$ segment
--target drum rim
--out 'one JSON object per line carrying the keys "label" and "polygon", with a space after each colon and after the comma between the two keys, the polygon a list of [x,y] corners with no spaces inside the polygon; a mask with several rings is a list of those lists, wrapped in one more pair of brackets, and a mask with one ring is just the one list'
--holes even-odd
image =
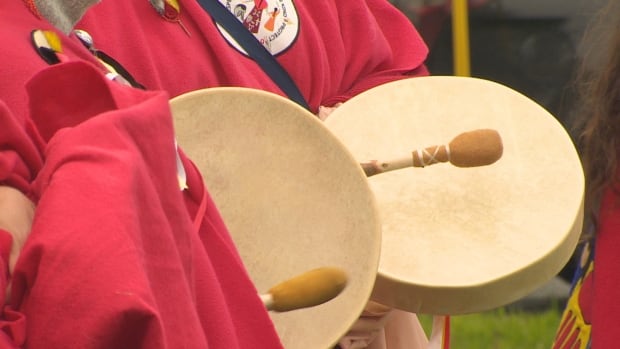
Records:
{"label": "drum rim", "polygon": [[[383,304],[408,311],[439,315],[455,315],[487,310],[507,304],[527,294],[558,273],[572,254],[578,242],[583,223],[583,201],[584,181],[583,172],[574,176],[575,182],[581,182],[581,197],[572,201],[568,207],[576,211],[564,235],[557,239],[553,249],[525,265],[520,269],[507,272],[499,277],[489,278],[485,281],[456,286],[442,285],[430,285],[413,281],[404,287],[397,276],[387,270],[380,264],[372,299]],[[398,91],[406,89],[411,84],[418,84],[418,88],[430,80],[434,84],[457,84],[461,82],[470,83],[474,86],[482,84],[517,95],[537,105],[543,114],[550,117],[556,126],[563,127],[557,119],[537,103],[518,91],[497,82],[475,77],[449,76],[426,76],[410,78],[389,82],[364,92],[352,98],[349,102],[354,105],[357,100],[375,96],[384,92]],[[488,303],[472,302],[468,304],[460,304],[448,301],[463,292],[470,294],[465,298],[485,297],[485,293],[496,289],[509,290],[510,294],[505,297],[486,297]],[[332,128],[332,121],[340,115],[348,112],[346,102],[343,107],[334,111],[326,121],[326,125],[338,135],[341,130]],[[525,277],[531,280],[530,284],[516,289],[512,283],[516,279],[521,279]],[[432,301],[433,298],[448,299],[447,304],[438,304]],[[416,294],[421,295],[418,301],[401,301],[407,297],[416,299]],[[573,155],[579,160],[576,150]]]}
{"label": "drum rim", "polygon": [[[323,132],[333,143],[341,146],[340,152],[348,159],[351,164],[355,164],[360,177],[365,180],[365,175],[360,166],[358,166],[353,156],[348,150],[329,130],[320,120],[306,110],[302,108],[295,103],[281,96],[265,91],[242,87],[217,87],[191,91],[170,99],[171,109],[179,108],[180,104],[187,100],[222,95],[231,95],[248,94],[278,103],[292,110],[296,113],[307,116],[307,122]],[[350,313],[338,328],[333,331],[332,335],[326,334],[319,345],[326,348],[334,347],[338,341],[348,330],[358,318],[370,297],[376,278],[380,258],[381,246],[381,224],[378,211],[378,207],[374,195],[366,184],[364,187],[367,192],[368,203],[375,214],[373,222],[374,226],[369,228],[375,232],[374,237],[376,244],[365,252],[365,257],[373,267],[375,272],[367,273],[367,279],[368,285],[364,291],[359,293],[363,295],[364,301],[359,303],[356,309],[347,309]],[[278,314],[270,313],[270,317],[275,324],[277,321]],[[296,310],[296,311],[302,312],[305,310]],[[194,162],[195,160],[190,156]]]}

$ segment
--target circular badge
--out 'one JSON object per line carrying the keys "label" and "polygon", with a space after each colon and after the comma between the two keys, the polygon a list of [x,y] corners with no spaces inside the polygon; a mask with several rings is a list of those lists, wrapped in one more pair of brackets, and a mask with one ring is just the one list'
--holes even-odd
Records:
{"label": "circular badge", "polygon": [[[222,4],[236,16],[243,24],[272,55],[276,55],[283,52],[291,46],[297,37],[299,30],[299,25],[298,14],[292,0],[219,0]],[[231,45],[241,52],[247,55],[244,49],[218,24],[218,28],[220,32]]]}

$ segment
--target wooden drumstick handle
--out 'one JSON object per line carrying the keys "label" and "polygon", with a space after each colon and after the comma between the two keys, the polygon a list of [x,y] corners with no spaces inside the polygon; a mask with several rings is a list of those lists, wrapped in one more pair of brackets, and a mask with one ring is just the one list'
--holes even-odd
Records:
{"label": "wooden drumstick handle", "polygon": [[361,163],[362,168],[368,177],[381,173],[408,167],[423,167],[442,162],[449,162],[453,165],[459,167],[473,167],[489,165],[497,161],[502,156],[503,150],[502,140],[499,134],[496,130],[488,129],[480,129],[462,133],[457,136],[447,145],[438,145],[425,148],[425,149],[413,151],[411,156],[401,158],[387,161],[381,161],[375,160]]}
{"label": "wooden drumstick handle", "polygon": [[267,294],[259,295],[268,311],[282,312],[311,307],[322,304],[336,297],[343,291],[347,284],[347,277],[345,272],[340,269],[331,267],[322,267],[304,273],[281,283],[271,288]]}

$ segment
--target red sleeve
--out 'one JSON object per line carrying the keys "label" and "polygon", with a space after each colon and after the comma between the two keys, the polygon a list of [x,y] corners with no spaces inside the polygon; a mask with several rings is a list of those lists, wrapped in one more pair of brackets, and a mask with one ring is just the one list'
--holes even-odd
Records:
{"label": "red sleeve", "polygon": [[15,187],[27,195],[29,191],[29,184],[32,180],[41,166],[42,162],[41,154],[37,147],[35,139],[28,130],[31,129],[23,122],[24,118],[18,118],[10,112],[6,104],[0,101],[0,138],[0,185]]}
{"label": "red sleeve", "polygon": [[602,201],[600,215],[600,226],[595,247],[595,254],[593,278],[592,313],[592,348],[615,348],[620,341],[620,331],[614,330],[620,323],[620,304],[618,300],[618,290],[620,290],[620,248],[620,208],[617,201],[619,196],[610,189]]}
{"label": "red sleeve", "polygon": [[12,235],[3,229],[0,228],[0,299],[5,299],[6,295],[6,290],[8,283],[8,264],[12,243]]}
{"label": "red sleeve", "polygon": [[386,0],[368,0],[364,1],[343,1],[339,2],[340,29],[344,47],[346,67],[342,82],[342,87],[339,95],[334,96],[323,102],[326,106],[345,101],[358,94],[373,87],[392,81],[409,77],[429,75],[424,63],[428,53],[428,48],[412,23],[405,15]]}
{"label": "red sleeve", "polygon": [[[275,329],[235,251],[225,226],[212,224],[209,216],[201,227],[201,236],[194,227],[178,183],[173,125],[167,93],[131,89],[106,80],[95,67],[82,62],[70,62],[52,66],[36,75],[27,85],[34,120],[42,137],[47,140],[45,164],[32,184],[33,196],[39,198],[32,230],[12,274],[11,307],[26,315],[27,322],[27,345],[34,348],[208,348],[281,348]],[[216,214],[216,207],[208,201],[206,212]]]}
{"label": "red sleeve", "polygon": [[[16,343],[23,343],[24,323],[21,314],[13,312],[10,308],[5,308],[0,319],[0,348],[18,348]],[[0,300],[4,301],[7,296],[6,292],[9,279],[8,268],[8,264],[12,243],[12,236],[6,231],[0,228]]]}

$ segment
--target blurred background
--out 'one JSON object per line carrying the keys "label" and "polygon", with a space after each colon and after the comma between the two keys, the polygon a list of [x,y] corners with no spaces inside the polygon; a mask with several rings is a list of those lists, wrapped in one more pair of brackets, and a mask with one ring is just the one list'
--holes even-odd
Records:
{"label": "blurred background", "polygon": [[[468,20],[469,75],[502,83],[526,95],[544,107],[552,114],[570,131],[572,120],[576,114],[576,106],[574,81],[576,72],[585,52],[594,48],[582,39],[590,21],[606,0],[469,0],[467,4]],[[499,309],[485,313],[452,317],[451,347],[460,349],[499,348],[503,349],[520,348],[551,348],[553,340],[569,290],[574,270],[574,259],[550,282],[523,299]],[[463,75],[455,73],[452,24],[452,5],[450,0],[391,0],[414,24],[431,50],[426,63],[432,75]],[[430,331],[431,317],[422,315],[421,319],[426,330]]]}
{"label": "blurred background", "polygon": [[[605,1],[599,0],[468,0],[471,75],[503,83],[517,90],[538,102],[565,124],[569,123],[571,116],[571,106],[573,90],[572,81],[576,67],[582,54],[587,49],[580,41],[589,20]],[[394,4],[411,19],[429,47],[430,53],[427,63],[432,75],[453,75],[453,63],[451,12],[451,0],[391,0]]]}

